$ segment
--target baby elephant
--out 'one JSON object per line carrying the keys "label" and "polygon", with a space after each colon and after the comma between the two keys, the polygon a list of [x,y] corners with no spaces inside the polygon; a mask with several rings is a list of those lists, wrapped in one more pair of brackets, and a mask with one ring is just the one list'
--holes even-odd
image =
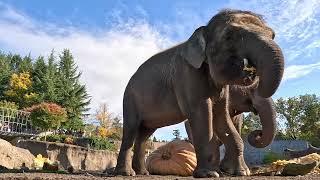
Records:
{"label": "baby elephant", "polygon": [[[240,135],[243,121],[243,112],[252,112],[259,115],[262,126],[262,130],[256,130],[252,132],[248,135],[248,142],[253,146],[257,148],[261,148],[265,147],[271,143],[274,138],[276,131],[276,113],[272,99],[273,98],[264,98],[260,96],[256,93],[257,82],[251,86],[247,87],[239,86],[230,86],[229,91],[229,113],[233,123]],[[211,147],[216,149],[212,149],[212,152],[217,153],[212,155],[213,166],[219,166],[220,160],[219,150],[217,149],[221,144],[221,143],[216,136],[211,140]],[[192,133],[189,122],[185,120],[185,127],[190,141],[193,142]],[[221,164],[221,169],[226,172],[234,172],[229,165],[223,160]],[[226,154],[224,158],[233,159],[232,154]],[[213,126],[215,125],[213,119]]]}

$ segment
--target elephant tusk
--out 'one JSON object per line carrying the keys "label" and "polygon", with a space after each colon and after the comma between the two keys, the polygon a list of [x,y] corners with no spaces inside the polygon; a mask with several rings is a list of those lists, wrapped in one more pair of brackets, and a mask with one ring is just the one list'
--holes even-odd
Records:
{"label": "elephant tusk", "polygon": [[247,67],[249,65],[248,60],[249,59],[243,58],[243,63],[244,67]]}

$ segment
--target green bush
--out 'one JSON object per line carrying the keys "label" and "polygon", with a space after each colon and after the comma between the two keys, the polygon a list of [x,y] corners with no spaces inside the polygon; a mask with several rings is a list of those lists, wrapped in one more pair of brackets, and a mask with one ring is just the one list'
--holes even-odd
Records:
{"label": "green bush", "polygon": [[[51,142],[64,143],[64,140],[69,136],[62,134],[54,134],[46,136],[46,141]],[[45,137],[41,137],[40,140],[44,141],[45,139]]]}
{"label": "green bush", "polygon": [[116,147],[114,143],[108,139],[100,137],[92,136],[93,137],[89,137],[90,148],[98,150],[105,150],[116,151]]}
{"label": "green bush", "polygon": [[263,161],[264,164],[269,164],[278,160],[283,160],[284,158],[282,155],[274,152],[269,152],[264,156]]}

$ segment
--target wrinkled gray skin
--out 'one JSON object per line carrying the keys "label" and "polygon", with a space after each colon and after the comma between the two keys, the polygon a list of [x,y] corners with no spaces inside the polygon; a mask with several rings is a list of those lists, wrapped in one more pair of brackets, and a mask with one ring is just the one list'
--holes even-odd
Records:
{"label": "wrinkled gray skin", "polygon": [[[262,130],[256,130],[250,133],[248,137],[248,142],[253,146],[258,148],[262,148],[267,146],[271,143],[275,136],[276,132],[276,113],[273,102],[272,98],[264,98],[258,95],[256,91],[256,84],[248,87],[238,86],[230,86],[229,93],[229,110],[230,116],[235,127],[241,136],[241,129],[243,121],[243,112],[252,112],[259,115],[261,122],[262,126]],[[212,164],[213,167],[218,167],[220,163],[219,147],[221,144],[217,137],[213,137],[213,138],[210,142],[210,147],[212,147],[212,151],[213,155]],[[226,172],[231,173],[235,171],[231,165],[226,163],[228,161],[224,159],[221,164],[221,169]],[[185,127],[190,141],[193,142],[191,127],[189,121],[185,121]],[[225,158],[236,161],[237,157],[232,154],[226,154]],[[213,122],[215,121],[213,118]]]}
{"label": "wrinkled gray skin", "polygon": [[[226,146],[226,154],[234,154],[237,160],[233,162],[226,158],[226,163],[234,170],[231,174],[244,175],[249,175],[250,173],[244,161],[243,154],[243,142],[233,124],[228,111],[229,91],[229,85],[249,85],[253,83],[252,75],[244,70],[244,58],[248,59],[250,65],[257,69],[256,74],[259,78],[259,85],[256,90],[260,96],[267,98],[274,94],[280,83],[283,73],[284,62],[281,50],[273,40],[274,32],[263,21],[260,17],[250,12],[234,10],[225,10],[213,17],[206,26],[199,27],[186,42],[159,53],[153,56],[140,66],[130,80],[125,90],[123,102],[123,133],[122,142],[114,174],[123,175],[148,174],[145,165],[145,143],[148,138],[158,128],[179,123],[189,118],[193,136],[194,144],[197,160],[197,166],[193,172],[193,177],[218,177],[217,169],[211,166],[211,149],[209,142],[212,138],[214,128],[219,138]],[[134,149],[133,160],[130,153],[134,143]]]}

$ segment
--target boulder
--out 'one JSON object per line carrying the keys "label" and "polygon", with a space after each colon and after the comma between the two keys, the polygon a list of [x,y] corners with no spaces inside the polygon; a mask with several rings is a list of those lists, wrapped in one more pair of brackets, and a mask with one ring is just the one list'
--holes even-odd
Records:
{"label": "boulder", "polygon": [[79,170],[92,171],[102,172],[106,170],[115,166],[117,158],[117,153],[105,150],[95,150],[73,145],[61,143],[46,142],[40,141],[24,140],[17,143],[17,146],[28,149],[33,155],[41,154],[45,157],[47,157],[52,161],[58,161],[60,165],[63,169],[67,170],[71,168],[75,171]]}
{"label": "boulder", "polygon": [[9,142],[2,139],[0,139],[0,166],[2,166],[9,169],[20,169],[20,168],[22,165],[24,163],[26,167],[31,168],[32,162],[33,164],[34,155],[30,153],[27,149],[16,147],[9,143]]}

